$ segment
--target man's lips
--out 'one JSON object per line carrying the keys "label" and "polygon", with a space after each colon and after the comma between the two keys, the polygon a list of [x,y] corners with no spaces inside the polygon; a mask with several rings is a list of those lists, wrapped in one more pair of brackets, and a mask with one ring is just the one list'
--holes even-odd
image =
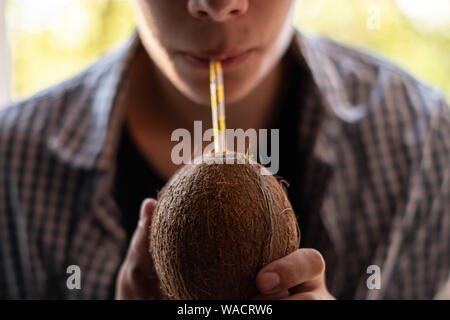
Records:
{"label": "man's lips", "polygon": [[222,62],[222,68],[226,69],[236,65],[245,60],[254,50],[250,49],[246,50],[224,51],[213,51],[213,50],[201,52],[192,53],[188,52],[182,52],[182,54],[186,60],[195,66],[205,68],[209,68],[209,64],[212,59]]}
{"label": "man's lips", "polygon": [[210,50],[195,52],[187,52],[187,54],[199,59],[211,60],[213,59],[222,61],[238,57],[247,52],[251,50],[249,49],[234,49],[232,50]]}

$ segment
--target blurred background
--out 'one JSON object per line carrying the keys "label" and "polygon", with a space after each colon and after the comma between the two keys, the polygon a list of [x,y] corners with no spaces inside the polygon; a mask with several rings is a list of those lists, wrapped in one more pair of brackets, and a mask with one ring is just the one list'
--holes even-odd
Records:
{"label": "blurred background", "polygon": [[[8,100],[19,100],[75,74],[87,67],[99,58],[102,54],[125,41],[134,30],[135,24],[129,0],[0,0],[0,105]],[[305,32],[324,35],[338,41],[358,47],[389,59],[395,62],[426,83],[436,87],[445,93],[450,101],[450,0],[298,0],[294,22],[296,26]]]}

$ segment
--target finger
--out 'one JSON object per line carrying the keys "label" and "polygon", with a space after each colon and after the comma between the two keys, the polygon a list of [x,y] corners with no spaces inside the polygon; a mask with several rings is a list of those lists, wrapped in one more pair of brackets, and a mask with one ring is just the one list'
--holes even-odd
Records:
{"label": "finger", "polygon": [[162,293],[160,283],[154,267],[151,255],[149,249],[150,227],[155,207],[157,203],[155,199],[150,198],[144,200],[140,209],[138,225],[132,238],[125,263],[123,268],[127,279],[126,283],[127,287],[125,291],[130,292],[130,297],[138,297],[141,299],[166,299],[165,295]]}
{"label": "finger", "polygon": [[[157,203],[155,199],[150,198],[144,200],[141,206],[139,216],[139,220],[138,225],[133,235],[128,252],[128,259],[132,266],[140,270],[145,273],[150,273],[153,269],[153,264],[151,256],[149,252],[149,245],[150,227],[154,209],[155,209]],[[145,272],[148,270],[150,272]]]}
{"label": "finger", "polygon": [[289,255],[274,261],[260,270],[257,275],[256,280],[256,284],[261,293],[265,294],[269,294],[294,287],[307,282],[311,282],[311,284],[320,284],[324,274],[325,268],[325,263],[322,256],[317,250],[311,249],[298,249]]}

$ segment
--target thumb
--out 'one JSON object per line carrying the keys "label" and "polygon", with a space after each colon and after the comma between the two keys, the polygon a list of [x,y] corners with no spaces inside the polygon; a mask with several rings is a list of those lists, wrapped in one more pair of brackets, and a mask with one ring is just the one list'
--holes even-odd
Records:
{"label": "thumb", "polygon": [[149,240],[149,230],[154,210],[156,206],[157,202],[154,198],[147,198],[142,202],[139,215],[139,219],[137,228],[133,236],[131,247],[139,256],[143,255],[145,256],[148,254]]}
{"label": "thumb", "polygon": [[155,199],[151,198],[147,198],[142,202],[140,210],[139,217],[138,227],[141,227],[146,225],[146,223],[148,227],[151,223],[151,218],[153,214],[153,212],[156,206],[157,202]]}
{"label": "thumb", "polygon": [[142,202],[139,214],[139,222],[131,241],[127,255],[126,260],[123,265],[123,274],[129,274],[127,283],[129,291],[134,292],[131,296],[138,297],[151,297],[159,299],[165,298],[160,288],[160,283],[153,265],[152,257],[149,251],[149,244],[150,226],[152,218],[157,202],[155,199],[149,198]]}

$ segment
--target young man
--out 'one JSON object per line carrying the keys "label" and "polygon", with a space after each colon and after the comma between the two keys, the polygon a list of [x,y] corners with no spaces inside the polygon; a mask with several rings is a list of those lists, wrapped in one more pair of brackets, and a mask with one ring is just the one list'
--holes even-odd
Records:
{"label": "young man", "polygon": [[[171,160],[171,133],[178,128],[186,128],[192,132],[194,120],[210,123],[208,61],[213,58],[223,60],[227,107],[228,128],[280,128],[280,175],[290,182],[289,194],[302,229],[302,245],[297,251],[262,268],[255,279],[261,299],[406,298],[432,299],[449,278],[450,262],[450,111],[442,95],[423,85],[401,70],[384,61],[324,39],[306,37],[296,31],[291,23],[295,0],[187,0],[183,1],[133,0],[139,33],[124,47],[74,78],[0,112],[0,296],[9,298],[164,299],[148,251],[149,225],[157,192],[178,167]],[[79,285],[70,278],[78,269]]]}

